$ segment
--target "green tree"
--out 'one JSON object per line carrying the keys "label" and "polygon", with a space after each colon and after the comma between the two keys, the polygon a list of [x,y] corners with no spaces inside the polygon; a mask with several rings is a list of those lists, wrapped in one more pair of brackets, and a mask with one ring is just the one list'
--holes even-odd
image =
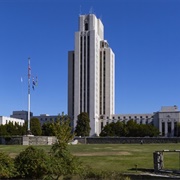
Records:
{"label": "green tree", "polygon": [[9,178],[14,177],[18,174],[16,174],[16,170],[14,166],[14,162],[13,159],[6,154],[2,152],[0,152],[0,180],[1,178],[5,179],[3,178]]}
{"label": "green tree", "polygon": [[75,174],[79,172],[81,168],[81,165],[77,158],[71,154],[68,148],[68,142],[72,141],[74,136],[73,132],[72,134],[72,129],[70,125],[70,120],[65,116],[61,116],[61,118],[59,117],[57,121],[52,124],[52,127],[56,137],[57,137],[57,142],[54,144],[53,145],[51,149],[51,157],[49,163],[49,172],[46,178],[47,179],[58,179],[63,176],[71,175]]}
{"label": "green tree", "polygon": [[139,124],[138,124],[133,120],[131,120],[127,122],[126,127],[128,132],[127,135],[129,137],[138,137],[139,135]]}
{"label": "green tree", "polygon": [[7,136],[8,134],[6,130],[6,126],[1,124],[0,127],[0,136]]}
{"label": "green tree", "polygon": [[137,124],[135,121],[131,120],[125,124],[121,122],[118,121],[114,123],[115,122],[110,123],[103,128],[100,134],[100,136],[116,136],[123,137],[121,136],[132,137],[140,137],[151,136],[149,137],[158,136],[159,134],[159,130],[155,127],[153,125],[145,124]]}
{"label": "green tree", "polygon": [[38,118],[31,118],[30,122],[30,126],[32,134],[36,136],[40,136],[42,133],[41,125]]}
{"label": "green tree", "polygon": [[126,136],[127,134],[127,130],[124,124],[125,123],[123,123],[119,121],[115,122],[113,122],[106,125],[102,130],[100,134],[100,136],[120,136],[118,137]]}
{"label": "green tree", "polygon": [[17,168],[17,172],[19,172],[19,176],[23,178],[38,179],[40,179],[48,173],[48,168],[47,164],[49,160],[49,157],[43,149],[39,149],[32,146],[30,146],[27,148],[17,156],[16,155],[15,162],[15,167]]}
{"label": "green tree", "polygon": [[0,125],[0,136],[7,136],[20,135],[24,135],[26,132],[24,126],[19,125],[18,123],[14,123],[14,124],[11,122],[8,123],[4,125]]}
{"label": "green tree", "polygon": [[77,136],[89,136],[91,128],[90,127],[90,120],[88,114],[89,113],[83,112],[79,114],[77,118],[78,118],[76,127],[75,132]]}
{"label": "green tree", "polygon": [[45,136],[55,136],[55,133],[53,129],[53,125],[52,122],[47,122],[43,124],[42,127],[42,135]]}

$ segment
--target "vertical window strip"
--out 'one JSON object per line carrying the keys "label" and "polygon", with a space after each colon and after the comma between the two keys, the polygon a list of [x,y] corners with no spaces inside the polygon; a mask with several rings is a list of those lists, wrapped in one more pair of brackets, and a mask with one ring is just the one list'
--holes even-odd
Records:
{"label": "vertical window strip", "polygon": [[82,111],[82,36],[81,34],[80,43],[80,114]]}
{"label": "vertical window strip", "polygon": [[74,89],[75,85],[74,87],[75,77],[75,73],[74,75],[75,71],[75,67],[74,58],[74,53],[73,51],[73,74],[72,72],[73,78],[72,76],[73,81],[72,84],[73,82],[72,87],[73,85],[72,92],[73,101],[72,104],[72,114],[74,118]]}
{"label": "vertical window strip", "polygon": [[103,73],[103,112],[104,116],[106,113],[105,108],[106,110],[106,103],[105,99],[106,95],[105,92],[106,94],[106,85],[105,87],[106,81],[106,65],[105,58],[106,54],[104,49],[103,60],[103,68],[104,66]]}
{"label": "vertical window strip", "polygon": [[84,37],[84,89],[83,90],[84,100],[83,104],[84,102],[84,107],[83,111],[85,112],[86,107],[85,109],[86,105],[86,34]]}
{"label": "vertical window strip", "polygon": [[87,110],[88,116],[90,112],[89,111],[90,103],[89,98],[90,100],[90,89],[89,91],[90,85],[90,37],[88,33],[88,40],[87,45],[88,45],[87,60]]}
{"label": "vertical window strip", "polygon": [[100,51],[100,114],[102,114],[102,51]]}

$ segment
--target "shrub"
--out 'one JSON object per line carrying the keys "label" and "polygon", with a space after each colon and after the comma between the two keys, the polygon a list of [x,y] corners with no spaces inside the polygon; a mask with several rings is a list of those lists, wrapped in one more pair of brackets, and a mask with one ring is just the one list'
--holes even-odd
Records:
{"label": "shrub", "polygon": [[71,132],[70,120],[66,118],[65,120],[65,116],[61,116],[61,119],[59,119],[54,123],[52,123],[52,128],[54,133],[57,138],[57,142],[52,146],[50,154],[50,160],[48,164],[48,170],[49,170],[47,174],[46,179],[59,179],[60,177],[67,178],[65,179],[72,177],[70,176],[75,175],[79,173],[81,169],[81,164],[77,158],[71,154],[71,153],[68,148],[68,142],[72,140],[74,135]]}
{"label": "shrub", "polygon": [[22,178],[41,178],[45,175],[46,175],[48,171],[47,166],[48,158],[49,160],[48,156],[43,149],[33,148],[35,147],[30,146],[27,148],[22,152],[15,158],[15,163],[17,170]]}
{"label": "shrub", "polygon": [[14,166],[14,162],[12,158],[7,155],[7,154],[0,152],[0,178],[8,178],[15,177],[16,175],[16,170]]}

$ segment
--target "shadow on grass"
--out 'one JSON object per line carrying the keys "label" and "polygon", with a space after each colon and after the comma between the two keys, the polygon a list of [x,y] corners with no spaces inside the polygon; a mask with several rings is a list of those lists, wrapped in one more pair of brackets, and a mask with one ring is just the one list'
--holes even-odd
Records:
{"label": "shadow on grass", "polygon": [[169,180],[180,179],[179,172],[180,174],[180,171],[175,171],[165,170],[161,170],[155,173],[154,170],[155,169],[139,168],[132,168],[128,170],[130,170],[138,173],[129,174],[129,176],[131,179],[132,180],[138,180],[142,179],[143,180],[143,179],[152,180],[162,180],[166,179]]}
{"label": "shadow on grass", "polygon": [[142,171],[140,172],[144,172],[153,173],[154,171],[154,169],[140,168],[133,168],[129,169],[129,170],[137,172]]}

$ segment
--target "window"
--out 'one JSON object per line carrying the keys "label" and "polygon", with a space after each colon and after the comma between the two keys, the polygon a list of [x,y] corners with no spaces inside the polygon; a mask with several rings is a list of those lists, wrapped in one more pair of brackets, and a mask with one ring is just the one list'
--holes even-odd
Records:
{"label": "window", "polygon": [[120,119],[120,117],[117,118]]}
{"label": "window", "polygon": [[115,119],[115,117],[112,118]]}
{"label": "window", "polygon": [[166,123],[162,122],[162,136],[166,135],[165,134],[165,124]]}
{"label": "window", "polygon": [[174,136],[177,136],[178,135],[177,130],[178,130],[177,126],[177,122],[174,122]]}
{"label": "window", "polygon": [[101,131],[103,128],[103,122],[101,122]]}
{"label": "window", "polygon": [[171,131],[171,122],[168,122],[168,134],[170,137]]}
{"label": "window", "polygon": [[88,23],[85,23],[85,31],[89,30],[88,29]]}

